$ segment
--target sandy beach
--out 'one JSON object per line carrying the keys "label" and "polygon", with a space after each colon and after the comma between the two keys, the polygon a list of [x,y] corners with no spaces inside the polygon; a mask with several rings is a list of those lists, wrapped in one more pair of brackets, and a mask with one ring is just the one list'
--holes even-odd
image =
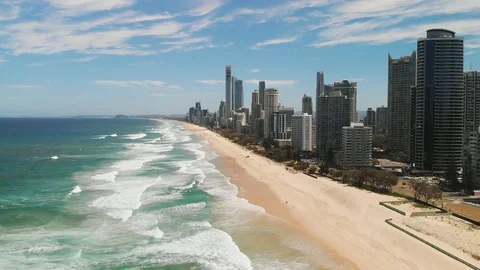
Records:
{"label": "sandy beach", "polygon": [[[236,169],[246,171],[249,177],[237,178],[233,177],[231,182],[239,187],[239,195],[253,204],[263,207],[267,213],[287,221],[317,242],[320,247],[332,254],[335,259],[353,269],[471,269],[384,223],[385,219],[398,217],[396,213],[378,204],[382,201],[396,200],[392,197],[361,190],[338,183],[326,178],[315,179],[300,173],[287,171],[285,167],[239,146],[213,132],[199,126],[183,123],[185,127],[208,142],[210,146],[216,153],[229,160],[231,173]],[[447,246],[448,251],[465,259],[465,254],[451,246]]]}

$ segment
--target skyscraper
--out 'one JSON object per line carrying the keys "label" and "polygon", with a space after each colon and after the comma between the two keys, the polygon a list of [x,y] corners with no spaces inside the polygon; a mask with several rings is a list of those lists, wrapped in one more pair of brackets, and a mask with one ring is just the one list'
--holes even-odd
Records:
{"label": "skyscraper", "polygon": [[265,81],[260,81],[259,84],[259,102],[261,105],[261,109],[264,110],[265,106],[265,100],[264,102],[265,96],[265,90],[266,88]]}
{"label": "skyscraper", "polygon": [[356,167],[367,167],[372,165],[372,127],[366,127],[360,123],[351,123],[350,127],[343,127],[342,132],[342,160],[345,165]]}
{"label": "skyscraper", "polygon": [[308,96],[305,93],[302,99],[302,114],[305,113],[310,114],[308,115],[313,115],[313,108],[312,101],[312,97]]}
{"label": "skyscraper", "polygon": [[350,98],[353,100],[352,109],[352,122],[358,122],[357,109],[357,82],[351,82],[347,80],[343,80],[340,82],[334,82],[333,89],[333,91],[340,91],[342,95],[347,96],[345,97]]}
{"label": "skyscraper", "polygon": [[398,59],[393,59],[389,54],[388,59],[388,96],[387,119],[387,128],[388,132],[387,143],[389,151],[396,152],[403,152],[407,155],[410,156],[411,134],[411,88],[415,85],[416,75],[416,53],[415,51],[409,56],[403,56]]}
{"label": "skyscraper", "polygon": [[377,107],[375,117],[375,134],[380,135],[384,135],[387,133],[387,129],[388,125],[387,126],[388,114],[388,108],[382,105],[381,107]]}
{"label": "skyscraper", "polygon": [[455,37],[455,32],[443,29],[429,29],[426,38],[420,38],[417,42],[417,76],[416,95],[414,161],[417,167],[436,172],[444,172],[453,166],[458,171],[462,166],[462,155],[464,124],[463,120],[464,114],[464,92],[463,69],[464,65],[463,52],[463,39]]}
{"label": "skyscraper", "polygon": [[227,118],[229,113],[233,110],[235,105],[234,101],[235,97],[234,92],[234,78],[232,75],[232,70],[231,65],[227,65],[226,68],[226,95],[225,93],[226,108]]}
{"label": "skyscraper", "polygon": [[280,139],[282,140],[287,139],[287,115],[283,113],[278,112],[274,112],[269,115],[269,138],[272,139],[276,139],[274,140]]}
{"label": "skyscraper", "polygon": [[234,99],[235,105],[235,109],[241,109],[244,105],[244,98],[243,85],[243,81],[236,78],[235,79],[235,88],[234,86],[235,94],[235,101]]}
{"label": "skyscraper", "polygon": [[260,113],[257,109],[257,105],[259,105],[259,92],[256,88],[252,93],[251,112],[252,117],[252,121],[253,121],[258,118],[259,118],[259,113]]}
{"label": "skyscraper", "polygon": [[375,132],[376,118],[376,113],[372,108],[368,108],[367,110],[367,114],[364,120],[364,123],[363,123],[365,127],[371,127],[372,129],[372,134],[376,133]]}
{"label": "skyscraper", "polygon": [[294,150],[299,151],[312,151],[313,147],[312,146],[312,115],[307,114],[306,112],[301,115],[294,115],[292,118],[292,146]]}
{"label": "skyscraper", "polygon": [[219,109],[219,113],[218,120],[221,127],[226,126],[226,118],[227,120],[226,113],[226,104],[225,100],[221,100],[220,102]]}
{"label": "skyscraper", "polygon": [[326,94],[325,92],[324,79],[324,75],[323,71],[321,72],[317,72],[316,83],[316,96],[317,98],[321,96]]}
{"label": "skyscraper", "polygon": [[280,106],[278,110],[281,113],[286,114],[286,119],[287,123],[286,124],[287,130],[291,131],[292,123],[292,118],[295,113],[294,111],[295,111],[293,107],[286,107]]}
{"label": "skyscraper", "polygon": [[476,133],[480,124],[480,74],[476,71],[468,71],[464,73],[465,97],[465,117],[464,115],[465,123],[465,132],[470,132],[475,131]]}
{"label": "skyscraper", "polygon": [[266,122],[264,125],[264,130],[265,128],[264,134],[265,136],[269,136],[270,132],[268,123],[270,118],[270,114],[275,113],[273,112],[278,112],[279,108],[279,90],[274,88],[267,88],[266,90],[265,88],[264,103],[265,101],[264,107],[264,111]]}
{"label": "skyscraper", "polygon": [[319,99],[319,104],[317,108],[319,108],[318,115],[317,138],[317,154],[325,160],[329,158],[330,153],[337,153],[341,148],[342,128],[345,126],[350,126],[352,113],[351,115],[353,99],[343,95],[338,91],[332,92],[330,96],[323,95]]}

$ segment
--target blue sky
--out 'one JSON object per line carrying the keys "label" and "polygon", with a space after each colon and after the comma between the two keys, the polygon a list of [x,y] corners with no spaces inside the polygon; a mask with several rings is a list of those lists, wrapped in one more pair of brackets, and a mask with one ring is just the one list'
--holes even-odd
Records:
{"label": "blue sky", "polygon": [[216,111],[220,100],[225,98],[224,66],[231,63],[235,75],[244,81],[245,105],[249,107],[252,90],[258,87],[257,80],[267,80],[267,86],[280,88],[282,105],[300,108],[303,94],[314,95],[316,71],[324,71],[326,83],[347,79],[358,81],[358,110],[386,104],[388,52],[394,57],[409,55],[416,46],[416,39],[425,35],[428,28],[448,28],[465,38],[465,69],[480,69],[480,0],[447,1],[443,0],[358,0],[346,1],[312,0],[283,1],[279,0],[18,0],[0,0],[0,116],[63,116],[85,114],[148,114],[183,113],[199,99],[204,106]]}

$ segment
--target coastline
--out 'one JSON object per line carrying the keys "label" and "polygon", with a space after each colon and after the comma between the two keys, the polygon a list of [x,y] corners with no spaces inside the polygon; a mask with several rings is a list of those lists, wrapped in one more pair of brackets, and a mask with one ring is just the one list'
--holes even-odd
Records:
{"label": "coastline", "polygon": [[[263,207],[267,214],[283,219],[304,235],[315,241],[321,250],[326,252],[335,262],[352,269],[470,269],[464,265],[459,263],[416,240],[396,230],[385,223],[385,219],[395,217],[395,213],[379,205],[380,201],[393,200],[390,196],[382,195],[346,186],[323,177],[315,179],[300,173],[289,172],[282,166],[268,159],[255,154],[202,127],[186,123],[180,123],[186,128],[209,143],[210,147],[221,156],[227,174],[231,176],[231,182],[239,188],[239,195],[253,204]],[[234,177],[239,173],[244,177]]]}

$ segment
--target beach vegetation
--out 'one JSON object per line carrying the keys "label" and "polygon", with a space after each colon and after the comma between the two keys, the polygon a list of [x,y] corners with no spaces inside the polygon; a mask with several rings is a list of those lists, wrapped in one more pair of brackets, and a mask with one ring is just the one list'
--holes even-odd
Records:
{"label": "beach vegetation", "polygon": [[385,193],[390,193],[393,186],[397,185],[398,179],[396,176],[389,172],[374,169],[354,170],[344,171],[333,169],[329,171],[331,177],[344,183],[360,188],[368,189],[374,191]]}
{"label": "beach vegetation", "polygon": [[307,170],[307,173],[310,174],[316,174],[318,170],[318,167],[314,165],[310,166]]}
{"label": "beach vegetation", "polygon": [[440,188],[436,185],[433,185],[428,183],[424,180],[416,179],[411,179],[410,182],[410,187],[411,185],[413,192],[414,190],[414,199],[418,201],[421,201],[422,196],[424,200],[427,204],[431,200],[438,200],[442,198],[442,192]]}

